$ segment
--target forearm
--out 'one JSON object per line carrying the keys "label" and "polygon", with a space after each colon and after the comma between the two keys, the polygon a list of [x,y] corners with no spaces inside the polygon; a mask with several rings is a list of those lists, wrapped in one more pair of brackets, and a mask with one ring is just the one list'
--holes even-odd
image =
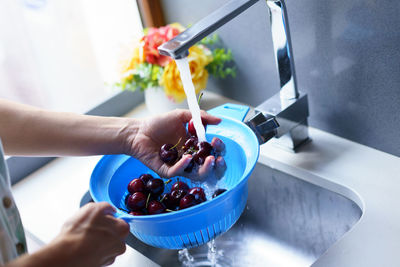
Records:
{"label": "forearm", "polygon": [[135,135],[139,127],[140,122],[138,120],[122,118],[91,116],[69,113],[48,111],[3,100],[0,100],[0,134],[6,154],[13,155],[32,155],[49,156],[82,155],[109,154],[125,153],[127,144]]}

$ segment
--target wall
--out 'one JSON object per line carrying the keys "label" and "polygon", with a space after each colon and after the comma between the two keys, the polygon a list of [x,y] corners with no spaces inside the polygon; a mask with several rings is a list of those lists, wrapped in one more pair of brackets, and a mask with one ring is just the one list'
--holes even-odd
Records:
{"label": "wall", "polygon": [[[286,0],[289,19],[298,84],[300,90],[308,93],[310,105],[310,125],[357,142],[395,155],[400,157],[400,49],[400,2],[385,0],[381,1],[365,0],[347,1],[343,0],[333,1],[307,0],[302,1]],[[233,50],[238,70],[236,79],[217,81],[211,80],[208,88],[240,101],[253,105],[257,105],[277,92],[279,87],[273,53],[269,21],[268,9],[264,1],[261,1],[217,31],[227,47]],[[185,25],[192,24],[228,0],[205,0],[199,1],[177,0],[162,0],[167,22],[179,22]]]}

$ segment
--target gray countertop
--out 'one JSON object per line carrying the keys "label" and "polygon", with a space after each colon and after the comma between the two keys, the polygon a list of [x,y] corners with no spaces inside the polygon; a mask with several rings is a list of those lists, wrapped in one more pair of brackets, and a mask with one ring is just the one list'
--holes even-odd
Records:
{"label": "gray countertop", "polygon": [[[310,128],[310,135],[313,141],[305,146],[296,154],[279,149],[271,142],[261,146],[261,152],[259,162],[307,181],[343,195],[349,198],[359,205],[363,213],[358,223],[316,261],[312,266],[364,266],[399,266],[397,247],[400,243],[400,215],[398,211],[400,191],[400,158],[347,140],[316,129]],[[78,210],[81,198],[88,189],[90,174],[101,156],[91,157],[68,157],[56,159],[30,175],[24,180],[13,186],[13,192],[22,217],[25,228],[37,238],[46,243],[50,242],[58,233],[62,225],[72,214]],[[143,256],[132,248],[128,248],[125,254],[118,257],[113,266],[158,266],[150,260]],[[228,102],[235,102],[211,93],[206,93],[202,102],[208,104],[202,109],[207,109]],[[143,117],[149,115],[144,103],[125,116],[132,117]]]}

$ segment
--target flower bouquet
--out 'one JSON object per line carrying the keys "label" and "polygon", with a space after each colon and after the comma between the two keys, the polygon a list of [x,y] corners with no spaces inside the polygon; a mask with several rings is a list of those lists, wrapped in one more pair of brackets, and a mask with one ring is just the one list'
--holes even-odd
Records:
{"label": "flower bouquet", "polygon": [[[122,61],[121,78],[115,85],[124,90],[150,90],[155,88],[160,91],[167,97],[170,102],[177,103],[181,103],[186,97],[180,77],[180,73],[174,60],[166,56],[160,55],[157,47],[175,37],[185,29],[180,25],[176,23],[158,28],[148,28],[144,30],[144,34],[137,46],[133,47],[132,52]],[[221,42],[216,34],[204,39],[189,49],[189,54],[188,59],[194,86],[197,94],[206,87],[209,74],[219,78],[224,78],[228,76],[235,76],[236,72],[234,67],[232,67],[233,57],[231,51],[219,46]]]}

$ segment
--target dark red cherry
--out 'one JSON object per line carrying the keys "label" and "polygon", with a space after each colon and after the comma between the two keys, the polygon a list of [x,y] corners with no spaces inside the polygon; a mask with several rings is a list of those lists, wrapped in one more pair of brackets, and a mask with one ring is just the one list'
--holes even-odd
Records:
{"label": "dark red cherry", "polygon": [[174,183],[171,188],[171,191],[176,190],[182,190],[186,192],[186,193],[188,192],[190,188],[189,187],[186,183],[181,181],[178,181]]}
{"label": "dark red cherry", "polygon": [[[197,136],[196,131],[194,125],[193,119],[191,119],[188,124],[188,131],[190,135],[198,137]],[[202,123],[205,129],[206,129],[207,125],[203,120],[202,118]]]}
{"label": "dark red cherry", "polygon": [[194,196],[190,194],[188,194],[184,196],[180,201],[179,207],[180,209],[184,209],[195,205],[197,204]]}
{"label": "dark red cherry", "polygon": [[170,193],[166,193],[161,196],[160,201],[167,209],[174,210],[176,207],[178,203],[176,200],[172,199],[171,195]]}
{"label": "dark red cherry", "polygon": [[165,206],[163,204],[156,200],[153,200],[149,202],[147,208],[148,214],[152,215],[157,214],[163,213],[165,210]]}
{"label": "dark red cherry", "polygon": [[151,194],[156,196],[160,195],[164,192],[165,184],[164,186],[164,181],[161,179],[156,178],[156,179],[149,180],[146,185],[146,190],[151,193]]}
{"label": "dark red cherry", "polygon": [[198,144],[198,146],[199,149],[197,153],[199,154],[199,156],[205,159],[207,156],[211,155],[213,149],[211,144],[205,141],[202,142]]}
{"label": "dark red cherry", "polygon": [[147,197],[144,193],[140,192],[135,192],[135,193],[131,195],[128,197],[126,206],[132,211],[141,211],[145,206]]}
{"label": "dark red cherry", "polygon": [[178,158],[178,152],[175,146],[171,144],[165,144],[160,148],[159,155],[160,157],[163,162],[170,165],[174,164],[175,162]]}
{"label": "dark red cherry", "polygon": [[171,196],[171,200],[174,206],[179,206],[180,202],[180,201],[187,193],[187,192],[181,189],[177,190],[175,190],[171,191],[170,196]]}
{"label": "dark red cherry", "polygon": [[145,191],[145,185],[141,179],[137,178],[138,179],[133,179],[128,185],[128,191],[132,194],[136,192],[141,192]]}
{"label": "dark red cherry", "polygon": [[202,165],[204,163],[205,159],[205,157],[203,157],[197,152],[192,155],[193,156],[192,161],[195,161],[193,162],[199,165]]}
{"label": "dark red cherry", "polygon": [[143,174],[138,178],[141,179],[144,183],[146,185],[148,181],[154,179],[154,177],[150,174]]}
{"label": "dark red cherry", "polygon": [[128,213],[131,215],[138,216],[144,215],[145,214],[141,211],[132,211]]}
{"label": "dark red cherry", "polygon": [[194,187],[189,190],[189,194],[193,195],[195,198],[197,204],[206,201],[206,196],[203,188],[199,187]]}
{"label": "dark red cherry", "polygon": [[198,140],[197,137],[193,136],[192,136],[188,139],[187,139],[183,147],[182,148],[184,152],[188,152],[188,153],[192,154],[194,149],[198,150],[197,149]]}
{"label": "dark red cherry", "polygon": [[225,189],[218,189],[213,193],[212,198],[214,198],[228,190]]}

